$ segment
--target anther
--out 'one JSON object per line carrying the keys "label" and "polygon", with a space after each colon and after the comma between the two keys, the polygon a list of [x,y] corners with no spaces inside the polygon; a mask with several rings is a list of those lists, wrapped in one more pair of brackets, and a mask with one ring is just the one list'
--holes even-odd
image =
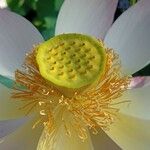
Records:
{"label": "anther", "polygon": [[41,110],[40,113],[43,117],[44,116],[46,115],[45,110]]}
{"label": "anther", "polygon": [[42,101],[39,101],[39,106],[41,106],[46,103]]}
{"label": "anther", "polygon": [[74,95],[77,95],[79,93],[75,92]]}
{"label": "anther", "polygon": [[63,94],[59,100],[59,103],[62,103],[64,99],[64,95]]}
{"label": "anther", "polygon": [[49,95],[49,91],[48,91],[44,89],[42,91],[43,96],[44,95]]}

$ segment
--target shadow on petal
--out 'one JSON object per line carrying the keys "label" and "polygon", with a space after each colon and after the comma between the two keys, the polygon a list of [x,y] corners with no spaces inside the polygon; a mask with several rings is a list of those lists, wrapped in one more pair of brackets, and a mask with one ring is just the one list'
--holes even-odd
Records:
{"label": "shadow on petal", "polygon": [[38,126],[34,129],[32,129],[33,124],[34,126],[35,120],[32,121],[26,124],[11,134],[7,136],[2,139],[1,138],[0,145],[0,149],[3,150],[36,150],[37,145],[39,138],[41,135],[43,128],[40,126]]}
{"label": "shadow on petal", "polygon": [[9,134],[13,132],[18,128],[22,126],[24,124],[30,120],[29,117],[23,117],[19,119],[6,120],[2,121],[0,121],[0,138],[4,138],[3,137],[8,135]]}
{"label": "shadow on petal", "polygon": [[149,131],[150,125],[150,120],[144,120],[140,119],[125,115],[121,114],[119,114],[118,117],[119,118],[111,127],[110,131],[107,132],[110,137],[123,149],[126,150],[149,150],[150,146],[150,142],[149,144],[150,138],[150,129]]}
{"label": "shadow on petal", "polygon": [[0,120],[4,120],[16,118],[24,116],[26,112],[22,109],[18,109],[24,105],[25,104],[21,101],[19,101],[12,99],[11,98],[11,94],[12,90],[8,88],[1,84],[0,85]]}
{"label": "shadow on petal", "polygon": [[91,133],[92,142],[93,144],[94,150],[121,150],[117,144],[113,141],[112,140],[109,136],[108,138],[108,136],[104,131],[100,129],[97,135],[95,135]]}
{"label": "shadow on petal", "polygon": [[118,101],[130,101],[130,102],[119,104],[121,105],[116,105],[120,110],[121,113],[135,117],[143,119],[150,119],[150,99],[149,101],[150,97],[150,86],[147,86],[145,87],[133,89],[131,89],[125,92],[122,97],[118,98]]}
{"label": "shadow on petal", "polygon": [[19,15],[18,15],[7,10],[0,9],[0,54],[0,74],[4,76],[6,76],[12,78],[14,77],[14,71],[22,65],[24,58],[26,52],[32,49],[32,46],[39,43],[43,41],[43,39],[41,35],[35,27],[27,20]]}

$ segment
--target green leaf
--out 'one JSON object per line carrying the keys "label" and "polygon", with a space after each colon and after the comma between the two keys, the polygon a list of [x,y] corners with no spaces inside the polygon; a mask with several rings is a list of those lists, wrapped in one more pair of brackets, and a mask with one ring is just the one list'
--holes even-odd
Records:
{"label": "green leaf", "polygon": [[53,28],[49,28],[49,29],[44,30],[43,29],[42,34],[45,40],[47,40],[53,37],[54,35],[54,29]]}
{"label": "green leaf", "polygon": [[0,76],[0,83],[9,88],[13,88],[13,87],[15,83],[15,81],[1,75]]}
{"label": "green leaf", "polygon": [[58,11],[59,11],[59,10],[62,5],[64,1],[65,0],[55,0],[55,10]]}
{"label": "green leaf", "polygon": [[52,13],[54,9],[54,1],[52,0],[38,0],[37,3],[37,14],[39,18],[42,18],[52,15]]}
{"label": "green leaf", "polygon": [[133,5],[137,3],[137,0],[130,0],[130,5]]}
{"label": "green leaf", "polygon": [[54,28],[55,27],[56,19],[55,17],[45,17],[44,19],[45,23],[44,27],[45,25],[45,28]]}
{"label": "green leaf", "polygon": [[31,9],[36,10],[37,8],[37,0],[25,0],[25,4]]}
{"label": "green leaf", "polygon": [[54,36],[54,31],[57,17],[58,13],[59,10],[64,0],[7,0],[8,5],[11,10],[19,14],[24,16],[35,25],[38,29],[43,35],[45,38],[46,39],[50,38],[50,37]]}
{"label": "green leaf", "polygon": [[27,9],[24,4],[25,4],[25,0],[7,0],[7,3],[10,9],[15,12],[24,16],[25,15],[26,15],[28,11],[28,7]]}

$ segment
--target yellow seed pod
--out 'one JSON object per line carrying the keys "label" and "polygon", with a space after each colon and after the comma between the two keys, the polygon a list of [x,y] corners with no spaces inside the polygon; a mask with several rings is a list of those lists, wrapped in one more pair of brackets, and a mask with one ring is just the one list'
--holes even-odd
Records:
{"label": "yellow seed pod", "polygon": [[99,79],[103,72],[104,72],[106,60],[106,54],[105,49],[100,42],[96,39],[92,37],[86,35],[78,34],[63,34],[54,37],[47,41],[39,45],[38,49],[37,50],[36,60],[41,74],[45,79],[59,86],[76,89],[76,88],[80,88],[91,84],[96,80]]}

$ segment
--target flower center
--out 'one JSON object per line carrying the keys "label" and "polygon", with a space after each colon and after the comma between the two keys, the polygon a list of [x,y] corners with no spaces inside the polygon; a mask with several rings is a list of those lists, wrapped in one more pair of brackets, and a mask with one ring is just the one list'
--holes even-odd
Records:
{"label": "flower center", "polygon": [[59,86],[60,86],[68,88],[78,88],[89,85],[99,78],[103,74],[106,62],[106,54],[105,50],[102,45],[97,39],[90,37],[86,35],[76,34],[63,34],[55,37],[40,45],[37,50],[37,54],[36,58],[41,75],[46,79],[51,82]]}
{"label": "flower center", "polygon": [[99,41],[89,36],[77,34],[64,34],[55,37],[46,42],[43,43],[38,46],[30,53],[26,56],[23,70],[17,70],[15,75],[16,83],[15,91],[12,96],[12,97],[16,99],[22,100],[27,103],[21,108],[27,110],[27,114],[37,110],[39,117],[35,125],[42,123],[48,132],[57,131],[57,127],[63,126],[67,134],[71,131],[68,127],[68,123],[72,125],[73,128],[81,139],[86,139],[86,129],[87,127],[97,133],[97,128],[107,129],[114,122],[118,109],[112,106],[119,104],[121,102],[115,101],[128,87],[130,81],[129,77],[125,76],[121,73],[119,56],[111,49],[105,47],[102,41]]}

